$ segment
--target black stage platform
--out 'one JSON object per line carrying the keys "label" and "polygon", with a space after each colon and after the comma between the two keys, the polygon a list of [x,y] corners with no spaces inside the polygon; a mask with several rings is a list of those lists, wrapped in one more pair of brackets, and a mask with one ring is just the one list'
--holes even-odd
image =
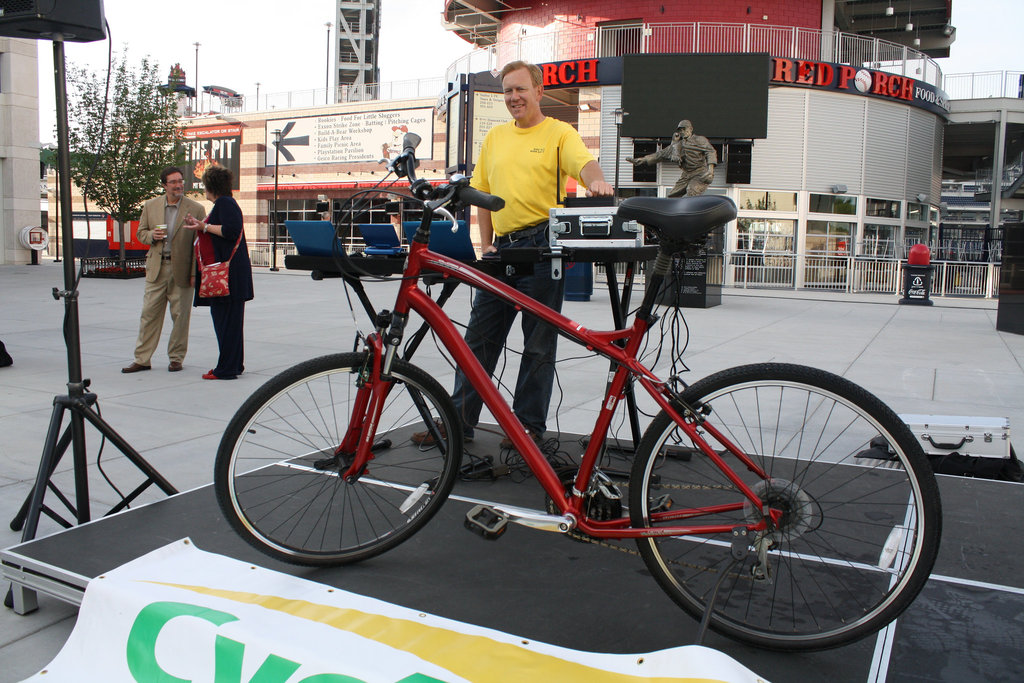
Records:
{"label": "black stage platform", "polygon": [[[414,609],[573,649],[613,653],[645,652],[695,643],[699,624],[677,608],[656,584],[637,555],[514,525],[498,542],[484,541],[463,528],[464,515],[475,501],[500,501],[542,508],[543,492],[534,480],[515,482],[506,477],[493,481],[459,482],[449,503],[421,532],[394,550],[364,563],[336,569],[310,569],[278,563],[254,550],[232,532],[218,510],[210,485],[11,548],[2,553],[4,575],[24,585],[77,604],[89,579],[180,538],[190,537],[199,548]],[[853,645],[820,653],[790,654],[757,650],[710,633],[703,644],[726,653],[769,680],[890,681],[973,681],[1016,680],[1020,675],[1024,636],[1024,574],[1016,565],[1024,556],[1024,539],[1011,521],[1024,510],[1024,485],[940,476],[945,521],[942,550],[932,578],[911,608],[889,629]],[[492,446],[497,454],[497,436],[479,434],[470,451],[481,454]]]}

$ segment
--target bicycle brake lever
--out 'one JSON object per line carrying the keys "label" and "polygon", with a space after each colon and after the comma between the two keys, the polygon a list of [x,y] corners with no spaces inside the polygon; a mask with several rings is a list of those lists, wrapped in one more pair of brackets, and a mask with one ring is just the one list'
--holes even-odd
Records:
{"label": "bicycle brake lever", "polygon": [[446,219],[452,223],[451,231],[453,234],[458,232],[458,225],[453,215],[444,207],[439,207],[433,211],[441,215]]}

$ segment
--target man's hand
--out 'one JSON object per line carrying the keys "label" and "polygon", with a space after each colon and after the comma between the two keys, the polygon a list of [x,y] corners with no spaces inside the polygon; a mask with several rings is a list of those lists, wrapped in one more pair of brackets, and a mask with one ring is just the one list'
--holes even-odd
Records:
{"label": "man's hand", "polygon": [[592,185],[587,188],[586,196],[612,196],[614,193],[614,189],[612,185],[605,181],[595,181]]}

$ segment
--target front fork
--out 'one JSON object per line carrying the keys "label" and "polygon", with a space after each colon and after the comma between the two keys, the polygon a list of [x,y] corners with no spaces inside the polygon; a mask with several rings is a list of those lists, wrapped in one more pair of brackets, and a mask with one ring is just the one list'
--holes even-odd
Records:
{"label": "front fork", "polygon": [[[368,359],[358,371],[357,392],[346,433],[332,460],[339,469],[341,477],[352,484],[365,473],[375,450],[390,447],[390,441],[375,442],[377,428],[384,405],[393,384],[391,370],[397,350],[401,343],[408,315],[383,311],[377,314],[375,324],[376,330],[364,338]],[[347,461],[349,466],[341,469]]]}

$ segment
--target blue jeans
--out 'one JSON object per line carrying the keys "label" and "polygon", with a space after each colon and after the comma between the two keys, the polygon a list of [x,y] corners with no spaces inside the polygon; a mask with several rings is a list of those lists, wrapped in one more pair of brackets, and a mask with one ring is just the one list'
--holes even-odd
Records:
{"label": "blue jeans", "polygon": [[[546,418],[553,386],[557,338],[556,329],[525,313],[522,319],[524,347],[513,399],[513,411],[523,425],[540,436],[546,429]],[[515,307],[487,292],[477,290],[464,339],[487,373],[492,377],[517,313]],[[550,260],[535,265],[531,275],[501,276],[500,280],[556,311],[561,311],[564,291],[564,279],[552,280]],[[482,400],[459,367],[456,373],[453,398],[468,435],[472,435],[482,408]],[[537,234],[519,239],[499,238],[496,248],[547,247],[547,230],[542,230]]]}

